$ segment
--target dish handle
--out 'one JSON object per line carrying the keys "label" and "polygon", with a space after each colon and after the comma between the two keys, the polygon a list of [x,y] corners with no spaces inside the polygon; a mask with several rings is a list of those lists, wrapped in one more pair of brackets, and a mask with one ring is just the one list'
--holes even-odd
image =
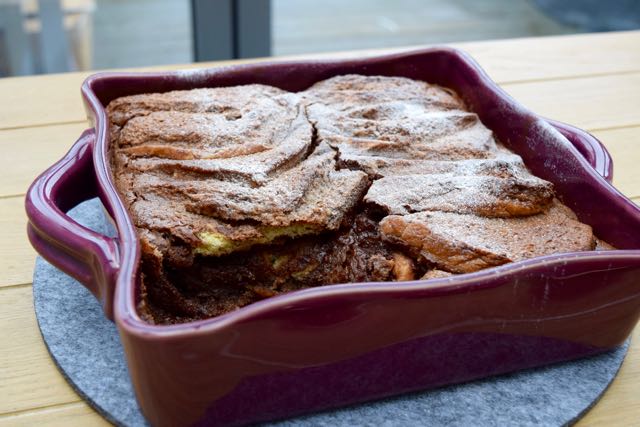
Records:
{"label": "dish handle", "polygon": [[117,239],[99,234],[81,225],[65,213],[80,203],[99,195],[96,174],[93,161],[93,152],[95,133],[92,128],[84,132],[63,159],[52,166],[37,178],[31,186],[27,194],[25,204],[28,220],[27,231],[31,244],[47,261],[77,280],[93,293],[102,305],[106,316],[113,320],[113,295],[119,262]]}
{"label": "dish handle", "polygon": [[602,143],[595,137],[589,133],[583,130],[568,124],[549,119],[544,119],[548,122],[560,132],[580,153],[598,174],[602,176],[607,182],[611,183],[613,178],[613,163],[610,154]]}

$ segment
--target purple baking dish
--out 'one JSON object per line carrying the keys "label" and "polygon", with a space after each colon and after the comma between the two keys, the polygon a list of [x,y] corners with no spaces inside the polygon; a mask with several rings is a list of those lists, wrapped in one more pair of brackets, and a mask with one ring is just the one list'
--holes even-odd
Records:
{"label": "purple baking dish", "polygon": [[[142,412],[153,425],[235,425],[289,416],[595,354],[619,346],[633,330],[640,313],[640,209],[611,186],[612,166],[608,153],[594,137],[569,125],[544,120],[525,109],[497,87],[467,54],[448,48],[438,48],[358,60],[264,63],[184,72],[99,74],[89,77],[81,88],[93,128],[84,132],[66,156],[36,179],[27,194],[28,233],[32,244],[43,257],[84,284],[101,301],[106,315],[116,322],[127,357],[130,374]],[[345,73],[402,76],[447,86],[457,91],[503,143],[522,156],[532,172],[554,183],[561,199],[595,230],[598,236],[621,250],[549,255],[455,277],[414,282],[345,284],[304,290],[268,299],[212,319],[171,326],[153,326],[142,321],[136,313],[139,249],[133,226],[113,185],[108,158],[109,129],[104,107],[116,97],[139,93],[254,83],[270,84],[291,91],[299,91],[322,79]],[[64,212],[95,195],[101,199],[118,232],[116,239],[100,235],[74,222]]]}

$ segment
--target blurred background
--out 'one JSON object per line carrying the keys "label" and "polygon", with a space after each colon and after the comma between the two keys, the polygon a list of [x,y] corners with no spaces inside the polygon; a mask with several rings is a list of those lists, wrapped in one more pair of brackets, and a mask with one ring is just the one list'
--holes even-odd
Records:
{"label": "blurred background", "polygon": [[283,55],[493,39],[635,29],[640,28],[640,0],[353,0],[349,1],[333,0],[0,0],[0,77],[7,76],[186,63],[198,61]]}

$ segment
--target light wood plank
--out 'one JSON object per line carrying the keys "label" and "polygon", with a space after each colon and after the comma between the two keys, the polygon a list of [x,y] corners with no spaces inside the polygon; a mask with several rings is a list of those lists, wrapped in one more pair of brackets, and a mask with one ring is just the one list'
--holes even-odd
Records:
{"label": "light wood plank", "polygon": [[[640,404],[637,398],[637,385],[640,380],[640,328],[636,328],[633,333],[631,346],[617,378],[613,382],[598,404],[586,414],[586,416],[575,425],[580,426],[601,426],[606,427],[614,425],[626,426],[635,424],[640,414]],[[85,425],[106,426],[110,424],[84,402],[78,402],[47,408],[37,409],[10,415],[0,416],[0,427],[19,426],[30,426],[34,425],[52,427],[74,425]]]}
{"label": "light wood plank", "polygon": [[[610,75],[563,80],[541,81],[522,83],[510,83],[502,86],[505,90],[536,113],[552,118],[590,129],[608,128],[640,124],[640,118],[637,113],[640,108],[640,73]],[[11,125],[28,126],[62,122],[81,122],[85,120],[80,98],[77,94],[51,98],[53,103],[42,101],[33,103],[34,114],[30,114],[26,111],[19,111],[23,106],[10,111],[8,115],[15,115],[13,124],[11,117],[5,120],[0,120],[0,128],[7,128]],[[55,92],[58,84],[68,87],[75,84],[79,87],[81,79],[74,83],[72,74],[54,76],[50,78],[57,80],[52,89],[40,88],[43,92],[51,91]],[[35,81],[33,85],[27,85],[18,78],[12,79],[18,92],[24,86],[32,87],[41,85],[42,80]],[[7,102],[0,106],[0,112],[11,104]],[[1,87],[4,80],[0,80]]]}
{"label": "light wood plank", "polygon": [[640,71],[640,31],[633,31],[560,36],[523,38],[495,41],[462,43],[453,45],[470,53],[494,80],[502,84],[532,80],[546,80],[572,77]]}
{"label": "light wood plank", "polygon": [[[33,310],[31,286],[0,289],[0,306],[4,308],[0,313],[0,334],[4,339],[0,341],[0,395],[9,397],[0,401],[0,414],[10,412],[20,411],[60,403],[73,402],[79,399],[66,383],[52,363],[40,337]],[[623,372],[617,386],[621,390],[634,389],[640,369],[640,342],[638,329],[636,329],[634,342]],[[30,276],[33,269],[33,258],[25,269]],[[614,399],[608,404],[616,405],[618,400]],[[639,196],[634,201],[640,202]],[[3,266],[0,271],[6,270]]]}
{"label": "light wood plank", "polygon": [[509,84],[502,86],[507,92],[531,110],[539,115],[568,123],[586,129],[592,130],[625,126],[640,125],[640,72],[630,74],[610,75],[559,80]]}
{"label": "light wood plank", "polygon": [[[0,394],[7,397],[0,401],[0,414],[10,412],[30,410],[53,404],[77,401],[79,398],[66,383],[53,364],[41,340],[36,324],[32,303],[31,288],[27,287],[0,289],[0,306],[5,307],[0,314],[0,335],[4,338],[0,343]],[[640,404],[635,393],[640,375],[640,334],[636,328],[631,349],[619,377],[597,407],[588,416],[586,426],[596,421],[601,425],[618,420],[622,422],[632,416],[640,416]],[[52,425],[65,425],[68,419],[91,420],[98,416],[82,405],[80,407],[48,409],[31,411],[0,419],[0,426],[3,422],[9,425],[40,425],[39,421],[51,417]],[[626,412],[620,409],[627,408]]]}
{"label": "light wood plank", "polygon": [[112,425],[83,401],[80,402],[14,414],[4,416],[0,416],[0,427],[29,427],[33,426],[46,427],[90,426],[98,427],[102,426],[106,427]]}
{"label": "light wood plank", "polygon": [[[638,109],[639,73],[632,73],[640,68],[638,44],[639,32],[472,43],[460,45],[471,53],[488,71],[493,78],[505,84],[506,90],[537,112],[584,127],[595,129],[636,125],[625,129],[599,130],[594,132],[611,151],[615,166],[615,184],[627,194],[638,195],[637,165],[640,116],[636,118]],[[11,425],[48,425],[93,424],[101,421],[100,417],[83,404],[58,373],[41,341],[34,317],[30,286],[0,288],[0,385],[0,414],[14,413],[0,417],[0,424]],[[0,80],[0,128],[40,125],[52,123],[85,121],[78,90],[85,74],[76,74]],[[26,147],[19,153],[6,154],[0,169],[10,172],[7,185],[0,183],[0,196],[25,187],[37,173],[56,160],[76,137],[84,123],[13,133],[0,132],[0,141],[4,140],[14,150]],[[635,425],[640,418],[640,367],[639,332],[636,328],[631,349],[620,374],[602,400],[579,425]],[[0,216],[5,235],[0,248],[0,284],[4,286],[30,282],[35,257],[24,234],[25,218],[20,197],[0,200]],[[374,49],[361,52],[333,53],[315,57],[363,56],[382,53]],[[11,167],[11,163],[25,159],[34,164]],[[577,77],[583,78],[542,82],[532,80]],[[51,140],[42,143],[48,134]],[[197,67],[203,64],[192,64],[188,67]],[[616,75],[595,77],[607,73]],[[633,200],[640,204],[640,196]]]}
{"label": "light wood plank", "polygon": [[628,352],[617,376],[599,402],[575,425],[580,427],[593,426],[609,427],[614,426],[638,426],[640,421],[640,401],[638,392],[640,381],[640,327],[636,327],[632,335],[632,341]]}
{"label": "light wood plank", "polygon": [[[0,129],[5,129],[45,125],[82,122],[86,121],[86,116],[80,90],[82,84],[86,77],[96,72],[72,72],[74,73],[54,74],[44,76],[16,77],[0,79],[0,93],[3,101],[0,105]],[[198,68],[203,65],[190,64],[179,66],[152,67],[144,69],[137,69],[136,71],[159,69],[167,70],[172,69]]]}
{"label": "light wood plank", "polygon": [[54,75],[27,77],[15,77],[0,79],[0,94],[2,94],[2,101],[0,108],[0,128],[9,128],[80,121],[86,118],[80,94],[80,87],[87,73],[67,73]]}
{"label": "light wood plank", "polygon": [[616,188],[629,197],[636,197],[640,196],[640,173],[637,166],[640,165],[640,126],[625,128],[598,131],[592,132],[605,146],[611,155],[614,167],[614,176],[613,183]]}
{"label": "light wood plank", "polygon": [[0,168],[3,172],[3,178],[0,182],[0,197],[24,194],[33,180],[41,173],[59,159],[63,157],[88,124],[82,123],[75,124],[44,126],[0,131],[0,146],[9,147],[0,158]]}
{"label": "light wood plank", "polygon": [[[640,390],[640,326],[637,325],[632,334],[632,339],[629,350],[621,368],[615,379],[600,400],[576,425],[580,427],[595,426],[607,427],[612,426],[637,426],[640,419],[640,399],[638,398]],[[640,206],[640,196],[631,199]]]}
{"label": "light wood plank", "polygon": [[[14,194],[16,190],[24,190],[36,175],[62,156],[67,149],[69,142],[78,136],[84,125],[65,125],[18,130],[0,131],[0,142],[6,134],[22,133],[21,144],[14,144],[13,156],[22,159],[35,158],[32,166],[23,165],[3,164],[4,160],[0,160],[0,167],[9,171],[6,182],[0,180],[0,195]],[[4,272],[0,283],[0,287],[30,282],[35,254],[29,243],[25,232],[26,220],[22,197],[0,198],[0,224],[6,231],[7,235],[0,245],[0,271]],[[614,185],[630,197],[640,196],[640,177],[635,167],[640,161],[640,126],[620,129],[601,131],[595,133],[610,151],[614,161]],[[43,136],[49,134],[54,135],[46,150],[37,151]],[[29,172],[12,171],[16,168]]]}
{"label": "light wood plank", "polygon": [[[502,84],[535,80],[546,80],[595,75],[614,74],[640,71],[640,53],[636,47],[640,44],[640,31],[601,33],[523,38],[500,40],[454,43],[445,44],[461,49],[469,53],[494,80]],[[290,56],[287,58],[334,58],[365,57],[403,51],[409,51],[429,47],[429,45],[416,45],[397,48],[384,48]]]}
{"label": "light wood plank", "polygon": [[[451,44],[470,52],[498,83],[504,83],[533,80],[563,78],[596,74],[629,72],[640,70],[640,53],[635,48],[640,42],[640,31],[598,35],[568,36]],[[80,87],[84,79],[94,72],[80,72],[54,75],[0,79],[0,88],[4,102],[0,104],[0,129],[58,123],[78,122],[86,118],[80,98]],[[309,58],[313,59],[330,58],[361,57],[421,48],[426,46],[409,47],[294,56],[276,58],[279,60]],[[255,62],[255,60],[244,60],[142,68],[137,70],[162,70],[218,66],[233,63]],[[275,59],[264,57],[261,61]]]}
{"label": "light wood plank", "polygon": [[[518,100],[540,114],[588,129],[614,128],[624,126],[640,125],[640,117],[637,113],[640,109],[640,73],[592,77],[578,79],[511,84],[503,87]],[[24,193],[35,176],[62,156],[87,125],[82,122],[74,124],[42,126],[30,128],[0,130],[0,144],[12,144],[12,149],[0,161],[0,166],[5,173],[6,178],[0,182],[0,197]],[[625,140],[618,144],[621,150],[612,149],[625,167],[616,169],[623,170],[638,156],[628,155],[628,150],[633,148],[632,138],[636,128],[632,130],[608,133],[602,133],[604,139]],[[623,192],[630,191],[630,195],[635,195],[634,189],[620,187]],[[631,178],[630,184],[637,183],[637,178]],[[632,167],[628,173],[634,172]]]}
{"label": "light wood plank", "polygon": [[0,289],[0,337],[0,397],[0,414],[10,412],[21,411],[56,404],[78,401],[80,399],[66,382],[53,363],[46,349],[36,322],[32,299],[32,290],[31,286]]}
{"label": "light wood plank", "polygon": [[32,279],[33,267],[35,260],[36,253],[29,243],[26,233],[26,215],[24,211],[24,197],[11,197],[13,198],[0,199],[0,228],[4,232],[3,238],[0,242],[0,288],[19,284],[30,283]]}

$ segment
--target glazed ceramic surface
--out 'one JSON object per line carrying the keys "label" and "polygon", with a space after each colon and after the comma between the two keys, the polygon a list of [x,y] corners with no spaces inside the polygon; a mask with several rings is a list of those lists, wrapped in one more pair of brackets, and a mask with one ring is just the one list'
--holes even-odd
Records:
{"label": "glazed ceramic surface", "polygon": [[[207,425],[240,424],[283,417],[575,358],[604,351],[622,344],[640,317],[640,209],[611,186],[612,166],[608,153],[594,137],[576,128],[540,118],[517,104],[491,81],[470,57],[459,51],[444,48],[358,60],[257,64],[204,70],[147,74],[113,73],[95,75],[85,80],[82,91],[93,127],[83,133],[68,154],[39,177],[30,188],[26,201],[29,239],[43,257],[84,284],[101,301],[106,315],[116,321],[127,356],[130,373],[141,409],[153,425]],[[104,106],[117,97],[140,93],[256,83],[272,85],[291,91],[303,90],[317,81],[347,73],[409,77],[454,88],[504,144],[521,156],[533,173],[554,183],[560,198],[600,237],[621,250],[557,254],[522,261],[470,274],[426,281],[346,284],[307,289],[271,298],[215,318],[180,325],[156,326],[143,322],[137,313],[139,246],[132,223],[114,187],[109,168],[109,128]],[[72,206],[99,195],[118,232],[118,238],[104,237],[76,223],[65,214]]]}

